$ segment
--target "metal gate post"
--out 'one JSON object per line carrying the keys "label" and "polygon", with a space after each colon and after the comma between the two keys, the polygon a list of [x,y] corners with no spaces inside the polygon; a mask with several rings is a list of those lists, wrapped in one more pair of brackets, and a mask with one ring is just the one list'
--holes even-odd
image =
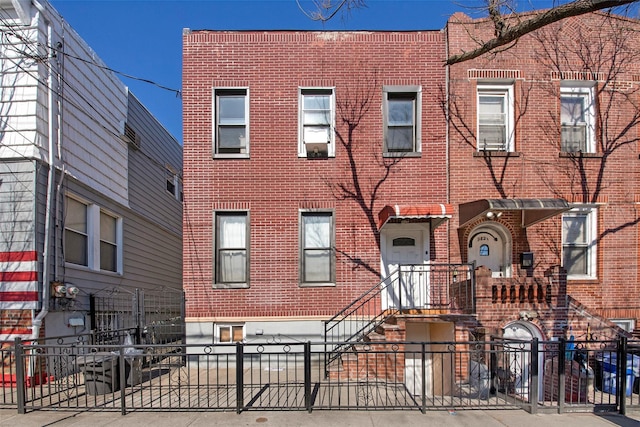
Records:
{"label": "metal gate post", "polygon": [[566,345],[566,340],[563,336],[559,340],[558,370],[558,383],[557,387],[558,393],[558,411],[561,415],[565,410],[565,401],[566,385],[565,381]]}
{"label": "metal gate post", "polygon": [[539,350],[539,343],[538,338],[533,338],[531,345],[531,355],[530,370],[531,374],[529,392],[530,390],[529,396],[531,407],[531,414],[536,414],[538,407],[539,390],[538,386],[539,374],[538,370]]}
{"label": "metal gate post", "polygon": [[16,381],[17,403],[17,409],[19,414],[25,414],[26,412],[25,406],[26,394],[25,367],[27,365],[25,362],[25,352],[20,338],[15,338],[14,351],[16,374]]}
{"label": "metal gate post", "polygon": [[[117,375],[119,375],[120,390],[121,410],[121,415],[127,415],[126,406],[126,395],[125,391],[127,383],[125,364],[126,363],[124,355],[124,347],[120,347],[118,355],[118,371]],[[131,360],[132,365],[131,369],[133,369],[133,360]],[[133,373],[130,374],[133,375]]]}
{"label": "metal gate post", "polygon": [[236,345],[236,400],[237,402],[236,407],[236,411],[238,414],[242,412],[244,406],[243,391],[244,388],[243,383],[243,342],[237,342]]}
{"label": "metal gate post", "polygon": [[627,337],[621,336],[618,341],[617,375],[618,385],[617,396],[619,400],[619,413],[622,415],[626,415],[626,407],[627,365]]}
{"label": "metal gate post", "polygon": [[311,345],[310,341],[304,342],[304,383],[305,403],[305,407],[310,414],[312,410],[311,389]]}
{"label": "metal gate post", "polygon": [[[421,411],[424,415],[426,412],[426,343],[422,341],[421,346],[422,353],[421,351],[422,365],[421,373],[422,387],[421,396],[422,402],[421,407]],[[405,361],[406,359],[406,345],[405,347]]]}

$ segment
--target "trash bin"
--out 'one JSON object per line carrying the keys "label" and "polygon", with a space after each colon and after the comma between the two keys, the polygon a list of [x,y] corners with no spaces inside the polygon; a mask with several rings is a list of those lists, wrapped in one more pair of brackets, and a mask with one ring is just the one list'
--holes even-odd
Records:
{"label": "trash bin", "polygon": [[[597,360],[601,365],[602,377],[601,390],[606,393],[615,394],[617,393],[617,356],[614,352],[610,354],[605,354]],[[625,395],[630,397],[633,391],[635,377],[640,376],[640,359],[638,356],[628,355],[625,370],[626,382]]]}
{"label": "trash bin", "polygon": [[142,382],[142,371],[143,355],[144,351],[136,349],[127,349],[124,356],[125,362],[125,371],[126,385],[131,386],[136,385]]}
{"label": "trash bin", "polygon": [[77,364],[84,374],[86,393],[92,395],[99,395],[112,393],[119,390],[119,380],[118,355],[108,352],[96,352],[83,355],[77,357]]}

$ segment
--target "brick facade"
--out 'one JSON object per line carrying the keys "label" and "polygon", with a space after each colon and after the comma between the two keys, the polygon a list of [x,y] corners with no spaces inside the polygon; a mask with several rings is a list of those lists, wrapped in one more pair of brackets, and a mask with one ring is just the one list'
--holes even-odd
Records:
{"label": "brick facade", "polygon": [[[444,34],[440,31],[414,32],[314,32],[258,31],[236,32],[194,31],[184,33],[183,77],[185,234],[184,245],[184,287],[187,294],[187,317],[238,320],[261,317],[276,318],[329,318],[359,295],[379,281],[380,255],[376,222],[381,209],[388,204],[446,203],[446,126],[438,99],[444,88],[445,70],[442,66],[445,53]],[[240,208],[250,214],[250,285],[244,289],[213,289],[213,211]],[[336,278],[334,287],[301,287],[299,277],[299,209],[332,209],[335,213]],[[422,92],[422,135],[420,155],[398,159],[382,157],[383,133],[382,96],[384,85],[420,85]],[[300,87],[334,87],[337,107],[336,122],[335,157],[314,161],[298,155],[298,99]],[[249,89],[250,117],[250,156],[242,159],[213,158],[212,139],[212,92],[214,87],[245,87]],[[432,230],[431,251],[434,261],[447,262],[446,226]],[[357,200],[344,198],[338,191],[340,185],[358,194]],[[358,112],[362,106],[362,116],[353,122],[352,134],[344,119]],[[385,166],[394,162],[388,175]]]}
{"label": "brick facade", "polygon": [[[381,236],[375,222],[384,205],[449,203],[455,207],[451,220],[431,229],[429,261],[468,263],[471,239],[479,228],[491,224],[508,243],[508,259],[504,277],[494,277],[486,268],[477,270],[476,315],[455,320],[455,339],[463,340],[473,335],[497,332],[514,321],[531,322],[545,338],[562,335],[572,323],[579,339],[595,329],[605,335],[616,328],[607,319],[640,319],[640,285],[638,281],[638,162],[640,63],[634,56],[639,36],[632,30],[639,22],[597,13],[564,20],[526,36],[506,50],[444,68],[445,55],[473,49],[474,40],[492,38],[492,23],[458,13],[451,17],[444,31],[408,32],[185,31],[183,39],[184,190],[184,288],[187,294],[187,322],[241,322],[247,319],[327,319],[380,280]],[[536,224],[527,225],[521,209],[506,209],[490,219],[482,214],[463,224],[459,223],[460,205],[484,199],[552,199],[597,209],[592,277],[579,279],[563,272],[563,223],[561,210]],[[331,209],[335,214],[336,286],[299,286],[300,210],[304,209]],[[389,169],[384,168],[398,159],[383,157],[383,87],[405,85],[421,87],[421,153],[404,157]],[[214,286],[214,212],[238,209],[249,213],[249,285],[239,289],[225,289]],[[298,156],[299,87],[334,87],[336,100],[335,157],[319,160]],[[214,88],[245,87],[249,92],[250,154],[244,158],[217,158],[214,154]],[[507,152],[477,150],[478,86],[487,85],[512,87],[513,144]],[[565,153],[561,148],[560,91],[569,85],[595,92],[594,149]],[[534,253],[534,266],[527,268],[520,266],[521,253]],[[448,129],[442,105],[449,105]]]}
{"label": "brick facade", "polygon": [[[596,256],[595,276],[587,280],[567,279],[566,294],[578,301],[594,318],[617,319],[640,319],[640,295],[638,287],[638,245],[637,210],[639,113],[637,76],[640,71],[634,46],[638,44],[637,21],[595,13],[564,20],[525,36],[507,50],[451,66],[449,76],[449,88],[453,110],[450,131],[450,165],[451,201],[455,205],[483,198],[561,198],[571,203],[585,203],[597,207]],[[561,214],[526,228],[520,226],[520,211],[511,211],[496,219],[481,218],[451,234],[450,254],[453,261],[466,259],[469,237],[475,228],[485,222],[499,222],[512,234],[512,277],[516,287],[526,280],[538,279],[544,284],[545,273],[562,263],[562,229]],[[480,84],[513,85],[515,119],[513,153],[484,153],[477,150],[477,89]],[[560,89],[569,85],[595,88],[595,153],[563,153],[560,148]],[[450,18],[446,29],[450,54],[471,50],[475,43],[468,34],[482,40],[492,38],[494,29],[488,20],[473,20],[458,12]],[[517,303],[510,309],[504,303],[494,315],[478,310],[480,324],[499,328],[516,319],[524,305]],[[519,269],[520,252],[534,252],[535,264],[533,269]],[[569,319],[554,317],[554,325],[543,326],[548,336],[556,334]],[[542,307],[536,307],[542,317],[552,315]],[[449,225],[456,230],[459,221],[455,215]],[[585,318],[589,328],[602,322]],[[478,289],[479,295],[489,290]]]}

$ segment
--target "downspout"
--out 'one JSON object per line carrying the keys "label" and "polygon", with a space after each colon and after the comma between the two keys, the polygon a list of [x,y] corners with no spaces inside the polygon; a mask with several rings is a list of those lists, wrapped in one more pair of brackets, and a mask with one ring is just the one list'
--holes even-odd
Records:
{"label": "downspout", "polygon": [[[450,195],[450,146],[449,101],[450,103],[449,96],[449,80],[450,66],[445,62],[445,109],[444,107],[446,125],[445,132],[445,159],[446,169],[445,173],[446,179],[446,200],[448,204],[451,204]],[[451,265],[451,226],[450,221],[447,221],[447,244],[449,248],[447,251],[447,263]],[[448,23],[444,27],[445,49],[445,60],[449,58],[448,30]]]}
{"label": "downspout", "polygon": [[50,22],[46,17],[45,11],[42,5],[35,0],[31,2],[36,8],[40,16],[47,27],[47,40],[48,56],[47,60],[51,62],[48,67],[48,76],[47,80],[48,90],[48,160],[49,165],[46,202],[45,219],[45,229],[43,259],[42,290],[42,306],[41,310],[33,321],[31,341],[38,339],[42,325],[43,320],[49,311],[50,288],[49,281],[51,257],[51,232],[53,197],[55,175],[54,134],[55,129],[54,122],[55,115],[54,108],[54,92],[53,94],[54,74],[51,61],[55,54],[52,46],[53,42],[53,30]]}

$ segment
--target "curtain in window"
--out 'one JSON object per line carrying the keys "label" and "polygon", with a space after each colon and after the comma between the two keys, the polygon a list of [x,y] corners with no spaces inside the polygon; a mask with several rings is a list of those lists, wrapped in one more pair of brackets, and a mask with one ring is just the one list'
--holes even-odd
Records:
{"label": "curtain in window", "polygon": [[64,247],[65,261],[75,264],[88,266],[88,247],[87,224],[87,206],[71,198],[67,198],[65,217],[65,236]]}
{"label": "curtain in window", "polygon": [[303,280],[306,282],[331,282],[331,215],[303,215],[304,227],[304,276]]}
{"label": "curtain in window", "polygon": [[387,150],[392,152],[397,151],[405,152],[414,150],[414,125],[415,121],[414,114],[415,108],[413,99],[409,98],[390,98],[388,100],[388,118],[387,141]]}
{"label": "curtain in window", "polygon": [[505,150],[506,134],[506,108],[505,104],[506,100],[506,96],[495,96],[481,95],[479,98],[479,132],[478,139],[479,149],[484,150]]}
{"label": "curtain in window", "polygon": [[239,283],[246,282],[246,216],[242,215],[218,215],[219,239],[219,260],[218,264],[219,272],[219,281],[222,283]]}
{"label": "curtain in window", "polygon": [[588,274],[588,241],[587,214],[583,215],[573,215],[563,217],[563,264],[569,275],[583,275]]}
{"label": "curtain in window", "polygon": [[102,270],[113,271],[117,271],[117,219],[101,212],[100,217],[100,267]]}

